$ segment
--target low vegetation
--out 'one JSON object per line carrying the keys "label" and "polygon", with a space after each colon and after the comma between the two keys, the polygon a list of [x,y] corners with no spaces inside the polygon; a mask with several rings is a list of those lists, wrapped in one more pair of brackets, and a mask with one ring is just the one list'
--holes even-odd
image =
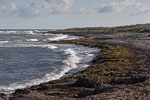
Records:
{"label": "low vegetation", "polygon": [[135,25],[130,25],[124,26],[110,27],[92,27],[78,28],[72,28],[64,30],[62,31],[71,32],[98,32],[109,33],[107,32],[111,33],[122,32],[126,32],[141,33],[149,33],[150,31],[150,24],[139,24]]}
{"label": "low vegetation", "polygon": [[140,37],[138,38],[143,37],[150,35],[147,33],[115,33],[107,36],[114,37],[112,36],[119,37]]}

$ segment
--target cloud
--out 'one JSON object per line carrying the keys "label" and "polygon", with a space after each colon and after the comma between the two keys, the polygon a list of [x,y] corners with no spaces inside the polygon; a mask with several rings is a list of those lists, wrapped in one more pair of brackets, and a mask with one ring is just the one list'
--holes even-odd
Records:
{"label": "cloud", "polygon": [[124,2],[130,4],[134,2],[135,1],[137,0],[124,0]]}
{"label": "cloud", "polygon": [[128,8],[129,6],[131,10],[132,9],[133,12],[129,12],[132,13],[128,15],[134,15],[134,16],[146,14],[150,13],[150,4],[145,4],[141,2],[138,2],[138,0],[123,0],[120,2],[111,2],[103,4],[99,6],[97,6],[86,8],[82,8],[79,10],[78,11],[79,14],[87,14],[100,13],[98,14],[105,13],[119,13],[123,11],[123,10]]}
{"label": "cloud", "polygon": [[16,4],[12,3],[11,4],[11,10],[13,10],[13,11],[17,9],[17,8]]}
{"label": "cloud", "polygon": [[[48,15],[59,14],[69,12],[71,6],[73,2],[73,0],[44,0],[43,2],[39,3],[32,3],[28,5],[20,6],[13,3],[9,6],[11,7],[7,7],[5,10],[5,7],[0,5],[0,14],[1,18],[2,16],[4,17],[5,15],[5,17],[11,14],[12,15],[14,15],[25,18],[35,17],[43,15],[47,15],[50,14]],[[5,13],[5,14],[3,13],[4,11]]]}
{"label": "cloud", "polygon": [[48,15],[59,14],[64,13],[69,11],[69,7],[70,8],[73,1],[74,0],[46,0],[43,2],[38,4],[34,3],[31,4],[27,6],[23,7],[16,7],[20,9],[17,10],[18,16],[27,18],[30,17],[35,17],[41,15]]}
{"label": "cloud", "polygon": [[130,15],[138,16],[136,15],[141,15],[150,13],[150,5],[148,4],[136,3],[135,5],[136,11]]}
{"label": "cloud", "polygon": [[98,10],[97,8],[98,12],[98,13],[102,13],[111,12],[119,12],[124,8],[124,4],[120,3],[112,2],[114,3],[104,4],[100,7],[99,8]]}
{"label": "cloud", "polygon": [[4,6],[0,4],[0,16],[1,18],[6,16],[6,10],[5,6]]}
{"label": "cloud", "polygon": [[105,13],[118,12],[116,13],[120,12],[125,8],[131,5],[132,5],[133,1],[136,1],[134,0],[124,0],[121,2],[113,2],[102,4],[102,5],[89,8],[82,8],[78,11],[81,13],[86,13],[84,14],[93,13]]}
{"label": "cloud", "polygon": [[1,18],[4,17],[4,18],[12,16],[17,16],[23,18],[29,18],[48,15],[61,14],[65,13],[69,14],[73,13],[74,14],[89,14],[96,13],[100,14],[105,13],[119,13],[123,11],[125,9],[132,6],[132,9],[134,9],[134,12],[131,14],[134,15],[146,14],[150,12],[150,6],[147,4],[145,4],[137,2],[139,0],[121,0],[117,2],[118,1],[109,2],[102,4],[96,5],[98,6],[93,6],[85,8],[81,8],[75,9],[72,8],[72,5],[75,0],[43,0],[42,2],[38,3],[33,3],[26,5],[23,6],[17,5],[14,3],[12,3],[8,6],[6,6],[2,3],[1,2],[4,0],[0,0],[0,16]]}

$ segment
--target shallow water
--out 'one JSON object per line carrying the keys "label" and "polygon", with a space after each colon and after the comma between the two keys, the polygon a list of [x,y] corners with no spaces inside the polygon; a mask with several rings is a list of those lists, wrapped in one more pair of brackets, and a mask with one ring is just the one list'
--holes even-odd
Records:
{"label": "shallow water", "polygon": [[85,68],[89,66],[90,62],[95,56],[99,50],[98,48],[91,48],[79,45],[70,45],[64,44],[66,45],[58,44],[49,44],[46,42],[52,41],[72,39],[76,39],[80,37],[78,37],[59,34],[53,35],[55,34],[43,34],[37,33],[33,31],[1,31],[0,34],[0,81],[1,79],[0,86],[0,92],[2,93],[6,93],[8,94],[13,92],[17,89],[24,88],[39,84],[45,82],[58,79],[63,76],[68,72],[71,74]]}

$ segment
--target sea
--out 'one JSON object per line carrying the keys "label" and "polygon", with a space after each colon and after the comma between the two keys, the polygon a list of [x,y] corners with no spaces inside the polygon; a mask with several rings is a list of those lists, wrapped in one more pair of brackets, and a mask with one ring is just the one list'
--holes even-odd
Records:
{"label": "sea", "polygon": [[14,92],[15,90],[29,87],[40,84],[46,82],[59,79],[68,75],[70,75],[86,68],[90,66],[91,62],[100,50],[101,49],[95,48],[91,48],[86,46],[70,44],[54,44],[50,43],[51,41],[68,40],[83,38],[82,37],[63,35],[65,34],[42,34],[43,30],[4,30],[0,31],[0,93],[10,94]]}

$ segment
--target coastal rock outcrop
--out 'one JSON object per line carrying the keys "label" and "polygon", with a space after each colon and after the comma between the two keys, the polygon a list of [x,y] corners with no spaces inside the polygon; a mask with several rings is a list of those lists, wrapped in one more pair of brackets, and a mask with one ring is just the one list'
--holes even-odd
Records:
{"label": "coastal rock outcrop", "polygon": [[118,78],[113,78],[110,83],[113,84],[134,84],[143,82],[149,79],[149,77],[145,76],[135,76],[137,77],[132,77]]}
{"label": "coastal rock outcrop", "polygon": [[115,87],[97,87],[99,88],[95,88],[94,90],[84,90],[79,93],[78,97],[81,98],[92,95],[94,95],[102,93],[112,92],[114,88]]}
{"label": "coastal rock outcrop", "polygon": [[7,95],[3,93],[0,93],[0,100],[8,100]]}
{"label": "coastal rock outcrop", "polygon": [[87,78],[79,77],[75,83],[74,85],[80,87],[84,87],[88,88],[95,87],[100,87],[102,83],[100,79],[91,79]]}

